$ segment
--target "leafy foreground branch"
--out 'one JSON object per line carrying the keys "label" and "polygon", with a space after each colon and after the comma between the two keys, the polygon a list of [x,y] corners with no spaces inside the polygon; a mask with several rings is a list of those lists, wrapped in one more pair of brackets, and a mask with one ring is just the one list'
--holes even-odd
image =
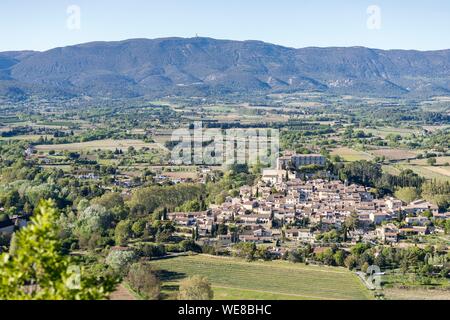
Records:
{"label": "leafy foreground branch", "polygon": [[61,254],[61,245],[58,237],[57,214],[53,201],[41,201],[35,215],[28,226],[17,232],[9,253],[0,254],[0,300],[91,300],[106,299],[117,283],[111,278],[97,278],[85,275],[82,268],[75,264],[72,257]]}

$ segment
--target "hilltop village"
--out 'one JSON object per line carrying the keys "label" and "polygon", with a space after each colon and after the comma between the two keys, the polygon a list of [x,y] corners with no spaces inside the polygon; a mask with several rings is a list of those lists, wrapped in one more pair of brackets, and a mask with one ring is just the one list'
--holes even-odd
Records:
{"label": "hilltop village", "polygon": [[201,212],[179,212],[169,213],[167,218],[177,225],[191,228],[199,242],[222,247],[229,247],[236,242],[249,242],[257,244],[273,244],[273,253],[281,253],[288,247],[302,243],[320,247],[331,243],[352,244],[359,242],[367,242],[373,244],[397,244],[412,237],[444,232],[444,230],[430,226],[431,218],[440,219],[450,219],[450,213],[439,213],[438,207],[424,200],[417,200],[410,203],[405,203],[391,196],[378,199],[374,198],[369,189],[363,186],[331,179],[302,179],[291,169],[313,164],[323,165],[326,159],[320,155],[293,155],[278,158],[277,170],[264,170],[261,179],[255,185],[240,187],[239,197],[228,197],[222,205],[211,205],[208,210]]}

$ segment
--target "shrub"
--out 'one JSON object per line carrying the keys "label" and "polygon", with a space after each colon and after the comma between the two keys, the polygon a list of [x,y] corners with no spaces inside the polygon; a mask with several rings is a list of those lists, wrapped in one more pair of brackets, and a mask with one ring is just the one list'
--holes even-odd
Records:
{"label": "shrub", "polygon": [[136,260],[136,255],[133,251],[129,250],[111,250],[106,259],[106,264],[110,266],[114,271],[122,275],[126,274],[128,270],[130,264]]}
{"label": "shrub", "polygon": [[131,288],[134,290],[147,300],[157,300],[160,295],[160,281],[156,275],[152,267],[147,264],[143,263],[133,263],[130,267],[127,277],[127,281]]}
{"label": "shrub", "polygon": [[194,276],[184,280],[180,283],[180,287],[178,295],[178,300],[209,300],[213,299],[214,294],[209,281],[206,277]]}
{"label": "shrub", "polygon": [[161,245],[151,244],[143,244],[138,247],[139,254],[140,256],[149,258],[156,257],[160,257],[165,255],[166,254],[166,250],[164,245],[160,244]]}

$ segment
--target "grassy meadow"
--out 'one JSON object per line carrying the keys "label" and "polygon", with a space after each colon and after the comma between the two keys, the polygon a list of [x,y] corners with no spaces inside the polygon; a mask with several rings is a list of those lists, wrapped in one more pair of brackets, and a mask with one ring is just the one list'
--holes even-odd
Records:
{"label": "grassy meadow", "polygon": [[383,167],[383,171],[394,175],[398,175],[403,170],[411,170],[421,176],[427,179],[431,180],[446,181],[450,181],[450,166],[430,166],[426,164],[413,163],[413,161],[410,162],[412,163],[402,162],[396,164],[384,165]]}
{"label": "grassy meadow", "polygon": [[344,269],[328,267],[308,266],[301,264],[294,264],[283,261],[261,262],[247,262],[239,259],[201,255],[181,256],[173,258],[152,261],[151,263],[156,269],[160,270],[160,274],[163,281],[162,291],[165,299],[174,299],[178,288],[179,281],[189,276],[198,275],[206,276],[212,283],[216,299],[220,300],[225,299],[248,300],[254,299],[297,300],[332,300],[339,299],[360,300],[371,299],[371,294],[354,274]]}
{"label": "grassy meadow", "polygon": [[140,140],[135,140],[131,139],[125,140],[126,139],[120,140],[106,139],[104,140],[98,140],[85,142],[75,143],[62,144],[46,145],[37,145],[35,150],[42,151],[48,151],[52,150],[57,151],[84,151],[100,149],[103,150],[110,150],[121,149],[125,150],[132,146],[136,149],[148,148],[151,149],[157,149],[161,147],[154,143],[146,143]]}
{"label": "grassy meadow", "polygon": [[359,151],[346,147],[335,148],[331,153],[331,155],[337,155],[341,157],[344,161],[350,162],[364,160],[369,161],[373,159],[374,157],[370,154],[366,152],[362,151]]}

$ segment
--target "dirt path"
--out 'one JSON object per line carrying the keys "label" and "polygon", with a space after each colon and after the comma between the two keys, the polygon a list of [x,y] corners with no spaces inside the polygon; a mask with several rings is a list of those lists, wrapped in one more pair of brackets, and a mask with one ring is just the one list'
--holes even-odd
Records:
{"label": "dirt path", "polygon": [[390,288],[384,290],[385,296],[388,300],[450,300],[450,290],[438,290],[416,289],[406,289]]}
{"label": "dirt path", "polygon": [[136,299],[121,283],[117,288],[110,296],[110,300],[136,300]]}

